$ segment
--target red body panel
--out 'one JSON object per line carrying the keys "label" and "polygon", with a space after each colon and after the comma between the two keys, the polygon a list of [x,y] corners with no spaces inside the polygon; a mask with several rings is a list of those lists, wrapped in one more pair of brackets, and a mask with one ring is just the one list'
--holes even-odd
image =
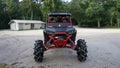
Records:
{"label": "red body panel", "polygon": [[[71,35],[70,35],[65,32],[57,32],[52,35],[48,37],[54,42],[52,44],[48,43],[44,44],[45,47],[47,47],[47,49],[56,48],[71,48],[72,50],[72,47],[77,46],[73,43],[71,43],[67,44],[69,39],[73,36]],[[64,39],[57,39],[53,38],[57,35],[65,35],[67,37]],[[68,45],[68,46],[67,47],[67,45]]]}

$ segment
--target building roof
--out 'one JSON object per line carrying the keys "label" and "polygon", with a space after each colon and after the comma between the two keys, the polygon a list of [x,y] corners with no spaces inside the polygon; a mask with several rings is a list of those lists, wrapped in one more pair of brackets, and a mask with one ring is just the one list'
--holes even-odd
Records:
{"label": "building roof", "polygon": [[14,23],[45,23],[43,21],[35,20],[11,20],[9,23],[9,24]]}
{"label": "building roof", "polygon": [[67,15],[71,16],[71,13],[49,13],[48,16],[55,15]]}

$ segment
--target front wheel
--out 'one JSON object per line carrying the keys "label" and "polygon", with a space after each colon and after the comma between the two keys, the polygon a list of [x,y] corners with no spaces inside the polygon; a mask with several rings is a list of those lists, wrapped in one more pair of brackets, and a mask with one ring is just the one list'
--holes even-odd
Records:
{"label": "front wheel", "polygon": [[43,57],[45,49],[43,45],[43,41],[41,40],[37,40],[36,42],[35,40],[34,47],[34,58],[36,62],[42,62],[43,61]]}
{"label": "front wheel", "polygon": [[86,60],[87,56],[87,51],[88,53],[86,44],[85,40],[80,39],[77,41],[77,45],[75,49],[77,52],[77,56],[79,61],[81,61],[81,62]]}

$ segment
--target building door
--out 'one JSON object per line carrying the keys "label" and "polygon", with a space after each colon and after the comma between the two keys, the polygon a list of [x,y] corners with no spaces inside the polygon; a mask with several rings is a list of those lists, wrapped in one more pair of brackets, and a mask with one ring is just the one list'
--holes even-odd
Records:
{"label": "building door", "polygon": [[31,29],[34,29],[34,24],[31,24]]}
{"label": "building door", "polygon": [[21,30],[25,29],[24,28],[23,24],[21,23],[18,24],[18,29]]}

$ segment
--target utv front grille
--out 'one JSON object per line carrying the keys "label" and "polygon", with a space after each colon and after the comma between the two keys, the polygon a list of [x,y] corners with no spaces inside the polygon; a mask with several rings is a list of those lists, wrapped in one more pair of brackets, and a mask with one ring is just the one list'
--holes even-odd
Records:
{"label": "utv front grille", "polygon": [[64,34],[59,34],[61,35],[57,34],[54,36],[55,40],[61,40],[66,39],[66,35]]}

